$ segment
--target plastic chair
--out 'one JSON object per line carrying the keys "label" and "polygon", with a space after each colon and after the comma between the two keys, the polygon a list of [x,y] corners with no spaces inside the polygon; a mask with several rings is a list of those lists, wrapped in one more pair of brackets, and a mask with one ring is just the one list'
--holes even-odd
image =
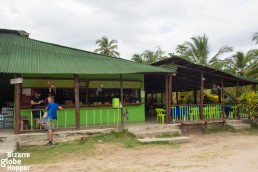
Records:
{"label": "plastic chair", "polygon": [[190,120],[199,120],[199,108],[197,107],[192,107],[189,114],[190,118]]}
{"label": "plastic chair", "polygon": [[234,104],[232,107],[231,105],[230,117],[231,115],[232,119],[235,119],[236,117],[236,106]]}
{"label": "plastic chair", "polygon": [[157,117],[156,122],[158,123],[159,122],[163,124],[164,124],[165,116],[166,118],[165,110],[160,108],[156,108],[155,111],[156,109]]}
{"label": "plastic chair", "polygon": [[203,111],[204,119],[211,119],[210,114],[210,109],[207,105],[207,107],[203,107]]}

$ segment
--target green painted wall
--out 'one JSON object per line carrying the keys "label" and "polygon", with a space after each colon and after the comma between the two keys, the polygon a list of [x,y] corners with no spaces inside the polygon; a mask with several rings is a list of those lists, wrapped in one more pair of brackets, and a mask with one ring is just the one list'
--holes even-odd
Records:
{"label": "green painted wall", "polygon": [[[84,108],[80,108],[80,125],[82,126],[103,125],[107,125],[121,123],[121,110],[115,109],[111,107],[82,107]],[[58,127],[74,127],[75,125],[75,110],[73,109],[64,109],[58,111],[58,118],[56,122],[55,120],[55,126]],[[145,121],[145,118],[144,105],[137,105],[133,106],[124,106],[123,110],[125,114],[126,109],[128,110],[129,122],[141,122]],[[31,114],[30,110],[22,110],[21,112],[21,116],[26,116],[30,118]],[[128,122],[125,118],[124,122]]]}

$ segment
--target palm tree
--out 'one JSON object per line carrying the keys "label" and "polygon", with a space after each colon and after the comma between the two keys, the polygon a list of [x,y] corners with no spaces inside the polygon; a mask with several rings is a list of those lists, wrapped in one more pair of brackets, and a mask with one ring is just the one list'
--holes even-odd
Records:
{"label": "palm tree", "polygon": [[131,60],[139,63],[145,63],[145,62],[141,54],[133,54],[133,55]]}
{"label": "palm tree", "polygon": [[117,40],[113,40],[109,41],[107,37],[103,36],[105,37],[101,37],[103,38],[97,40],[96,43],[97,44],[99,45],[99,48],[95,49],[94,52],[104,55],[114,57],[119,57],[120,53],[114,50],[118,49],[116,48],[118,47],[117,44],[118,43]]}
{"label": "palm tree", "polygon": [[157,50],[153,51],[149,50],[145,50],[142,54],[134,54],[131,59],[133,61],[141,63],[148,64],[154,63],[160,60],[162,60],[168,58],[168,57],[164,55],[165,53],[161,48],[159,45],[158,47],[154,48]]}
{"label": "palm tree", "polygon": [[254,33],[252,40],[252,41],[256,41],[256,44],[258,44],[258,32]]}
{"label": "palm tree", "polygon": [[219,65],[217,64],[221,65],[222,61],[218,57],[225,53],[233,51],[233,48],[228,46],[225,46],[221,48],[220,49],[214,57],[210,58],[209,59],[210,52],[210,48],[208,42],[208,38],[205,34],[202,36],[193,37],[191,38],[192,42],[186,42],[177,46],[176,51],[179,55],[180,56],[185,59],[193,62],[197,64],[205,65],[213,67],[215,67]]}
{"label": "palm tree", "polygon": [[226,59],[224,60],[228,63],[225,63],[225,70],[238,75],[243,76],[250,76],[253,71],[256,67],[257,62],[257,58],[255,58],[255,55],[252,49],[250,52],[249,50],[246,54],[242,52],[236,52],[233,56]]}

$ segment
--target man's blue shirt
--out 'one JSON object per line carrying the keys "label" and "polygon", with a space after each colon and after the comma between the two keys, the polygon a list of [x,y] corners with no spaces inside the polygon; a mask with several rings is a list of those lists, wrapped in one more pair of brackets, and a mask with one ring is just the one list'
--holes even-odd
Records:
{"label": "man's blue shirt", "polygon": [[59,105],[56,103],[53,102],[49,103],[47,107],[48,109],[48,113],[47,118],[50,119],[54,120],[57,119],[57,112]]}

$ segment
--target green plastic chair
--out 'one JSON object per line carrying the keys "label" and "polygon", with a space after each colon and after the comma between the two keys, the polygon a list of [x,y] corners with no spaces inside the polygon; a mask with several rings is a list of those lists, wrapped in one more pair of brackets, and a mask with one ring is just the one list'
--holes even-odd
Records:
{"label": "green plastic chair", "polygon": [[231,109],[230,114],[233,120],[234,119],[236,118],[236,106],[234,105],[230,107],[232,108]]}
{"label": "green plastic chair", "polygon": [[203,111],[204,119],[211,119],[210,114],[210,109],[207,105],[206,107],[203,107]]}
{"label": "green plastic chair", "polygon": [[189,115],[190,116],[190,120],[199,120],[199,107],[191,107]]}
{"label": "green plastic chair", "polygon": [[160,123],[159,122],[163,124],[164,124],[165,119],[166,115],[165,110],[160,108],[157,108],[155,109],[157,114],[156,123]]}

